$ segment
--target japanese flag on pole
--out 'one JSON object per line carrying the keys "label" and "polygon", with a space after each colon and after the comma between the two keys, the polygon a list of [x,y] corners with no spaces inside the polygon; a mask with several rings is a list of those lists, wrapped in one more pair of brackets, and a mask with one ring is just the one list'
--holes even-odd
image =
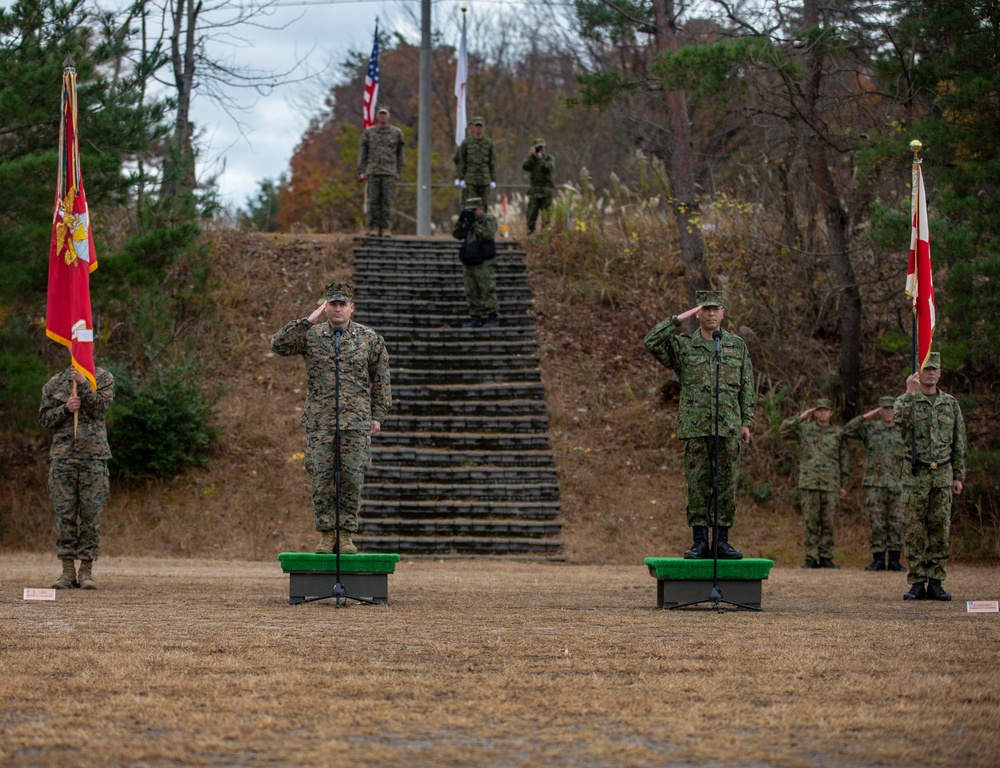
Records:
{"label": "japanese flag on pole", "polygon": [[922,369],[926,363],[931,351],[933,333],[936,321],[929,239],[928,217],[925,192],[920,163],[913,163],[911,210],[912,214],[912,227],[908,271],[906,283],[906,295],[911,298],[915,318],[917,357],[917,370]]}
{"label": "japanese flag on pole", "polygon": [[98,267],[81,172],[77,126],[76,72],[70,61],[64,72],[59,147],[59,160],[50,251],[46,321],[46,336],[70,349],[72,366],[88,379],[92,390],[96,390],[96,382],[93,343],[94,339],[89,284],[90,273]]}

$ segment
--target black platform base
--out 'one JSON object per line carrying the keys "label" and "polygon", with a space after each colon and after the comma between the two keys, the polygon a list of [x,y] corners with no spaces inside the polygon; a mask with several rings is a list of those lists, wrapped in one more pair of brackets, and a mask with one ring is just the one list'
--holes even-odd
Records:
{"label": "black platform base", "polygon": [[[336,572],[289,572],[289,604],[297,604],[304,602],[307,598],[330,596],[336,583]],[[341,572],[341,583],[349,596],[366,598],[381,604],[388,604],[388,573],[345,573]]]}
{"label": "black platform base", "polygon": [[[670,609],[680,604],[708,599],[712,593],[713,579],[703,580],[657,580],[657,607]],[[759,608],[762,600],[762,585],[760,580],[720,580],[717,585],[724,599],[755,608]]]}

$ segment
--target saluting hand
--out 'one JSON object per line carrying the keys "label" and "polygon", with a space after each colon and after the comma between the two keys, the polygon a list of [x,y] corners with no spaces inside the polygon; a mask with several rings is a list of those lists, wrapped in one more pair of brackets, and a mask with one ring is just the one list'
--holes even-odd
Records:
{"label": "saluting hand", "polygon": [[817,408],[810,408],[801,413],[799,418],[802,420],[807,420],[816,409]]}
{"label": "saluting hand", "polygon": [[702,307],[701,305],[692,308],[687,310],[678,316],[678,321],[683,321],[695,315]]}
{"label": "saluting hand", "polygon": [[327,302],[325,301],[320,305],[308,316],[308,321],[313,324],[317,324],[324,315],[327,306]]}

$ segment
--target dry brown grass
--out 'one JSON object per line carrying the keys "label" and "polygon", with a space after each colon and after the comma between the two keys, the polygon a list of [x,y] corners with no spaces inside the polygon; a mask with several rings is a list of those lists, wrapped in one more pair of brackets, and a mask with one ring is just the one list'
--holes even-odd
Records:
{"label": "dry brown grass", "polygon": [[902,575],[775,569],[764,587],[764,614],[701,608],[672,612],[655,609],[655,582],[642,566],[575,566],[502,562],[404,561],[390,578],[390,606],[287,605],[287,578],[276,563],[102,558],[95,570],[100,590],[59,592],[56,603],[23,603],[22,587],[47,585],[58,569],[48,556],[16,554],[0,563],[0,764],[7,766],[163,766],[496,765],[995,766],[1000,752],[1000,626],[996,615],[967,615],[961,599],[997,597],[1000,577],[995,569],[956,566],[948,582],[956,603],[902,602]]}

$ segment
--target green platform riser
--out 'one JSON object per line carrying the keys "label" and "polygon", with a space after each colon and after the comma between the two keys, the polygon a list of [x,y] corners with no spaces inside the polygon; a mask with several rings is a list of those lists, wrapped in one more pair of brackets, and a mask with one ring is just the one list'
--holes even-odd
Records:
{"label": "green platform riser", "polygon": [[[644,559],[644,563],[649,569],[650,575],[658,579],[679,580],[711,580],[713,576],[713,559],[690,560],[681,558],[667,558],[649,557]],[[718,560],[718,579],[723,580],[766,580],[774,563],[771,559],[745,558],[741,560]]]}
{"label": "green platform riser", "polygon": [[[396,563],[400,561],[400,555],[392,553],[361,553],[357,554],[341,554],[340,559],[340,572],[345,573],[394,573]],[[336,555],[293,552],[279,553],[278,558],[284,572],[336,572]]]}

